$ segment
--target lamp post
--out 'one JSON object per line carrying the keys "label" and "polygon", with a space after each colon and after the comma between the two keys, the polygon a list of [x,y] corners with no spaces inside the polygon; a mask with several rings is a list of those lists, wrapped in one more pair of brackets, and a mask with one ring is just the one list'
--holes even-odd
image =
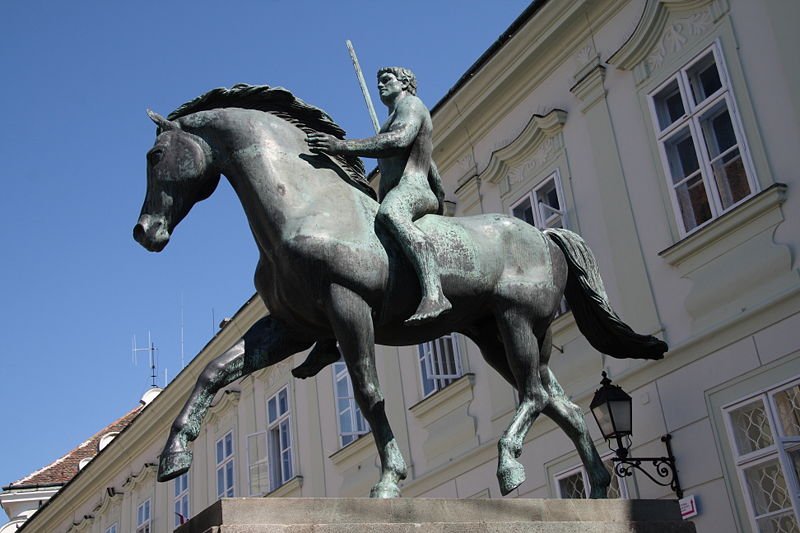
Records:
{"label": "lamp post", "polygon": [[[603,436],[606,441],[615,440],[617,447],[614,451],[616,456],[612,458],[614,465],[614,473],[621,478],[633,476],[633,469],[637,469],[658,485],[672,488],[679,500],[684,496],[679,481],[674,457],[670,443],[671,435],[667,434],[661,437],[661,441],[665,443],[667,457],[645,457],[639,458],[629,457],[630,439],[632,432],[632,399],[621,387],[612,384],[605,371],[602,374],[601,386],[595,393],[590,408]],[[654,468],[655,476],[643,468],[642,463],[648,463]],[[627,443],[623,443],[623,438],[627,438]]]}

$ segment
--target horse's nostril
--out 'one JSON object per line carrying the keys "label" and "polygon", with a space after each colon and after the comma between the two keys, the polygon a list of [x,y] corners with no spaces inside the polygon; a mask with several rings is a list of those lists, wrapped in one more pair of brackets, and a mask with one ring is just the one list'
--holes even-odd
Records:
{"label": "horse's nostril", "polygon": [[133,237],[136,242],[142,243],[144,238],[145,238],[146,232],[142,224],[137,222],[133,230]]}

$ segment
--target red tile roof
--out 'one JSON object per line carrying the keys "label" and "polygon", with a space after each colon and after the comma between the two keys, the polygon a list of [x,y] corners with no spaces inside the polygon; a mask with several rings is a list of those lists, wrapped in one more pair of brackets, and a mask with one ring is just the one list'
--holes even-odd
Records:
{"label": "red tile roof", "polygon": [[79,463],[84,459],[91,459],[99,453],[98,446],[101,438],[108,433],[120,432],[130,424],[144,407],[144,405],[139,405],[122,417],[101,430],[88,440],[82,443],[62,457],[52,463],[5,487],[6,490],[34,485],[63,485],[70,481],[79,471]]}

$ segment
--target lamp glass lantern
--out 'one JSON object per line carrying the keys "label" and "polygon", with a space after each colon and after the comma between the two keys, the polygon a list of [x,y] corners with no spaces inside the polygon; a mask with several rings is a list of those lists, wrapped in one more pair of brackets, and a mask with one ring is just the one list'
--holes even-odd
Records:
{"label": "lamp glass lantern", "polygon": [[632,432],[632,399],[621,387],[612,384],[604,371],[602,375],[601,387],[596,391],[590,406],[593,415],[603,435],[605,440],[616,439],[619,445],[618,455],[626,448],[622,444],[622,437],[630,436]]}

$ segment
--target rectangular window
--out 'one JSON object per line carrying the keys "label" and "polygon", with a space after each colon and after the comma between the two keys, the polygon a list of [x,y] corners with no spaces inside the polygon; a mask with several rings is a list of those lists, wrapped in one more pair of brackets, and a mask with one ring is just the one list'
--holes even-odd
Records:
{"label": "rectangular window", "polygon": [[339,424],[340,444],[343,447],[370,431],[369,425],[364,418],[354,398],[352,382],[345,363],[341,360],[333,364],[334,385],[336,406]]}
{"label": "rectangular window", "polygon": [[[555,476],[559,499],[588,499],[591,489],[588,475],[584,468],[580,466],[561,473]],[[604,465],[611,475],[611,484],[608,489],[607,494],[607,498],[620,498],[627,499],[629,496],[625,478],[621,478],[614,474],[614,465],[610,455],[603,459]]]}
{"label": "rectangular window", "polygon": [[118,531],[118,527],[117,523],[115,523],[113,524],[107,528],[106,527],[105,533],[117,533]]}
{"label": "rectangular window", "polygon": [[235,480],[234,476],[235,468],[233,442],[233,433],[229,432],[216,442],[216,467],[217,489],[217,498],[230,497],[234,497],[235,493]]}
{"label": "rectangular window", "polygon": [[744,493],[748,512],[754,530],[760,532],[793,532],[800,531],[798,516],[800,508],[800,486],[797,481],[800,470],[800,380],[758,394],[723,409],[741,486]]}
{"label": "rectangular window", "polygon": [[174,479],[174,526],[177,527],[185,523],[190,518],[189,497],[189,475],[188,472]]}
{"label": "rectangular window", "polygon": [[746,151],[733,100],[721,56],[717,47],[713,46],[683,68],[649,96],[656,127],[658,142],[664,168],[668,178],[670,193],[682,235],[689,233],[719,216],[755,192],[757,185],[746,161]]}
{"label": "rectangular window", "polygon": [[[519,218],[542,230],[549,228],[567,228],[566,213],[559,173],[556,171],[541,182],[532,190],[510,207],[512,216]],[[560,316],[570,310],[566,301],[563,297],[556,315]]]}
{"label": "rectangular window", "polygon": [[418,350],[423,392],[423,398],[435,392],[442,389],[457,379],[462,376],[461,358],[456,334],[450,334],[428,342],[418,345]]}
{"label": "rectangular window", "polygon": [[553,228],[567,228],[563,197],[558,171],[554,172],[540,183],[532,190],[510,207],[512,216],[519,218],[540,229]]}
{"label": "rectangular window", "polygon": [[248,460],[249,482],[249,494],[252,496],[259,496],[269,492],[269,477],[267,447],[267,432],[263,431],[248,436]]}
{"label": "rectangular window", "polygon": [[151,529],[151,502],[148,498],[137,507],[136,529],[136,533],[150,533]]}
{"label": "rectangular window", "polygon": [[285,387],[268,400],[268,418],[267,441],[270,487],[273,491],[288,481],[293,477],[291,426],[288,392],[289,388]]}

